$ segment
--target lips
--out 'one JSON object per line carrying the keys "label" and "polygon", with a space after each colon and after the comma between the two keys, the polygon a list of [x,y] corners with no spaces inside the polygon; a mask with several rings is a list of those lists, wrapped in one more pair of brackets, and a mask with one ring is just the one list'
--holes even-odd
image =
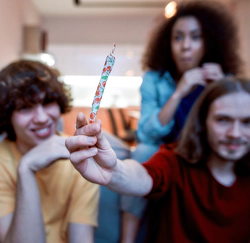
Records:
{"label": "lips", "polygon": [[222,144],[230,150],[236,150],[245,145],[245,143],[243,142],[222,142]]}
{"label": "lips", "polygon": [[50,136],[52,129],[51,125],[41,128],[32,129],[33,133],[38,137],[42,138],[46,138],[46,137]]}
{"label": "lips", "polygon": [[183,58],[182,57],[181,62],[187,63],[190,63],[192,60],[192,58]]}
{"label": "lips", "polygon": [[239,149],[242,145],[243,144],[226,144],[226,147],[231,150],[235,150]]}

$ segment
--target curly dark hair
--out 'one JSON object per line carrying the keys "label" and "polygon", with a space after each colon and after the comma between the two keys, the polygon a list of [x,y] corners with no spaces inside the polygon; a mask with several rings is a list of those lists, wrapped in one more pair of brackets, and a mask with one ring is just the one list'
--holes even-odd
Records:
{"label": "curly dark hair", "polygon": [[220,3],[216,2],[190,1],[190,2],[182,3],[178,4],[176,15],[168,19],[162,19],[158,27],[151,33],[150,38],[142,58],[142,68],[144,71],[149,69],[159,71],[163,74],[165,71],[169,71],[172,76],[176,78],[178,75],[175,64],[172,57],[171,50],[171,34],[173,26],[178,19],[182,17],[191,16],[195,17],[200,22],[205,45],[205,54],[200,65],[206,62],[212,62],[220,64],[224,73],[232,74],[235,75],[241,72],[241,67],[242,61],[238,54],[239,44],[236,26],[231,16],[225,7],[225,6]]}
{"label": "curly dark hair", "polygon": [[[250,96],[250,81],[245,79],[234,78],[230,77],[224,79],[219,82],[214,82],[208,85],[201,95],[199,97],[192,109],[185,125],[181,133],[176,150],[175,150],[178,155],[183,158],[188,162],[193,163],[197,163],[204,162],[204,156],[209,155],[211,151],[207,140],[206,123],[207,116],[211,105],[218,98],[228,94],[239,92],[247,92]],[[250,150],[245,157],[242,159],[242,163],[236,164],[236,173],[241,174],[250,173]]]}
{"label": "curly dark hair", "polygon": [[[61,114],[69,112],[71,108],[71,101],[72,101],[70,89],[68,86],[59,80],[59,72],[38,61],[20,60],[10,64],[1,70],[0,75],[0,134],[6,132],[8,140],[15,141],[16,136],[10,121],[13,111],[21,109],[25,107],[31,107],[35,104],[41,103],[46,104],[56,101],[60,108]],[[41,100],[39,94],[45,93],[45,97]]]}

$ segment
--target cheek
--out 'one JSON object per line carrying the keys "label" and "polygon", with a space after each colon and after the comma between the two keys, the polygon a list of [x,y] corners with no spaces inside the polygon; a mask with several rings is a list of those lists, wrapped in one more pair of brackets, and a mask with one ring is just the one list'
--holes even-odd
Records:
{"label": "cheek", "polygon": [[178,54],[179,50],[178,52],[179,49],[177,44],[171,44],[171,53],[173,60],[176,60],[178,56]]}
{"label": "cheek", "polygon": [[30,120],[30,116],[28,115],[24,115],[26,116],[22,115],[21,116],[19,115],[14,115],[16,114],[12,115],[11,119],[11,123],[15,131],[15,128],[25,127],[29,122]]}
{"label": "cheek", "polygon": [[215,125],[209,118],[207,122],[206,121],[207,132],[207,136],[209,141],[214,143],[215,142],[219,139],[220,136],[221,138],[221,132],[222,132],[220,127]]}
{"label": "cheek", "polygon": [[61,115],[60,108],[59,106],[54,106],[56,107],[50,107],[52,108],[48,110],[50,111],[47,111],[53,119],[58,119],[60,116]]}
{"label": "cheek", "polygon": [[225,135],[226,137],[226,132],[225,128],[214,126],[213,129],[208,130],[208,136],[211,142],[212,140],[214,144],[215,143],[216,143],[222,139],[224,139]]}
{"label": "cheek", "polygon": [[196,53],[197,58],[199,58],[199,63],[203,57],[205,53],[204,47],[203,43],[199,42],[200,43],[196,43],[196,45],[194,49]]}
{"label": "cheek", "polygon": [[208,130],[207,133],[207,138],[208,142],[210,145],[211,147],[211,144],[215,143],[214,142],[214,137],[215,137],[213,133],[213,131]]}

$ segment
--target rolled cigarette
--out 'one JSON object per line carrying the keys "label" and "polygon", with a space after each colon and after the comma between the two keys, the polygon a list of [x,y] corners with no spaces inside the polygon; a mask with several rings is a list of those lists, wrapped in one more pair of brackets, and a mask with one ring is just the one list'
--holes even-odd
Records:
{"label": "rolled cigarette", "polygon": [[101,100],[103,96],[104,91],[109,75],[112,70],[113,66],[115,62],[114,51],[116,47],[116,44],[114,44],[111,52],[106,58],[101,76],[101,78],[97,87],[92,104],[92,106],[90,114],[89,123],[93,123],[95,122],[97,113],[100,106]]}

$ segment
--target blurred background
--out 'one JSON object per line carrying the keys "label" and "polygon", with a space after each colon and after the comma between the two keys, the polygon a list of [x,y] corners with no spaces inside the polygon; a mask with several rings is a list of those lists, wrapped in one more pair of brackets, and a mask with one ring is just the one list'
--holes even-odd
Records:
{"label": "blurred background", "polygon": [[[71,86],[74,99],[72,112],[64,117],[63,122],[64,131],[71,134],[74,132],[74,124],[76,112],[83,111],[88,115],[96,87],[99,81],[105,59],[112,49],[113,43],[117,45],[115,52],[116,61],[108,81],[98,116],[106,121],[104,127],[112,133],[118,133],[119,128],[115,130],[113,120],[119,119],[136,129],[140,103],[139,89],[142,79],[142,72],[140,62],[144,48],[151,30],[156,23],[159,16],[164,15],[165,6],[171,1],[157,0],[49,0],[0,0],[0,48],[1,52],[0,59],[0,68],[19,58],[30,58],[36,60],[42,60],[60,71],[63,80]],[[249,77],[250,71],[250,32],[249,28],[250,18],[250,0],[216,0],[223,2],[229,9],[236,20],[239,28],[240,43],[241,47],[240,52],[246,64],[245,72]],[[121,118],[112,118],[110,111],[112,107],[123,111]]]}

